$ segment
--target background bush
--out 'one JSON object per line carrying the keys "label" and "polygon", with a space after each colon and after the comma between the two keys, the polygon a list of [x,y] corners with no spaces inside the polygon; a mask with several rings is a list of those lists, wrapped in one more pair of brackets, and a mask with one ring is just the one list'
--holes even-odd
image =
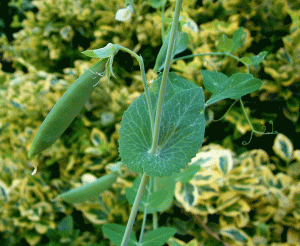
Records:
{"label": "background bush", "polygon": [[[119,22],[114,19],[117,9],[125,7],[122,0],[13,0],[1,3],[2,16],[0,20],[0,54],[2,66],[0,72],[0,167],[1,171],[0,184],[0,237],[2,245],[86,245],[97,242],[110,245],[101,232],[101,225],[107,222],[126,224],[129,208],[124,195],[124,188],[130,186],[135,175],[124,169],[125,178],[120,178],[110,191],[106,191],[98,200],[72,206],[53,199],[60,193],[80,185],[85,174],[89,174],[99,177],[107,171],[109,164],[118,161],[118,128],[123,113],[134,99],[143,91],[138,64],[128,54],[120,53],[115,57],[114,70],[116,77],[101,82],[84,109],[54,146],[47,150],[30,162],[27,158],[27,152],[34,136],[45,117],[67,88],[88,68],[96,62],[80,54],[82,50],[102,47],[110,42],[122,45],[135,51],[143,56],[149,82],[154,77],[152,69],[161,44],[161,15],[146,1],[136,1],[135,14],[130,22]],[[236,244],[261,245],[255,242],[299,244],[299,214],[298,210],[299,176],[299,149],[299,140],[297,136],[299,129],[300,5],[298,1],[274,0],[266,1],[262,0],[250,1],[234,0],[205,1],[185,0],[182,14],[191,24],[183,28],[190,36],[189,48],[182,55],[201,52],[215,52],[218,39],[225,33],[229,36],[242,25],[247,35],[244,46],[236,52],[240,57],[266,51],[270,53],[261,65],[252,68],[252,73],[263,80],[264,84],[260,90],[243,98],[255,128],[260,131],[264,125],[271,131],[270,120],[274,120],[274,129],[285,135],[256,135],[246,147],[241,141],[249,141],[251,129],[238,105],[234,106],[222,121],[208,123],[205,142],[200,154],[208,150],[214,161],[210,170],[214,174],[209,181],[226,177],[224,183],[216,183],[213,188],[216,192],[201,193],[199,188],[208,184],[192,183],[185,190],[178,182],[176,193],[177,202],[160,219],[160,223],[167,223],[171,226],[182,225],[178,230],[178,238],[188,241],[194,237],[207,243],[211,238],[204,229],[199,235],[199,228],[189,228],[184,221],[190,216],[197,218],[195,214],[200,214],[201,221],[220,233],[226,242]],[[216,69],[229,75],[246,69],[230,58],[208,56],[176,61],[171,68],[184,77],[202,86],[201,69]],[[230,173],[222,176],[216,164],[225,150],[230,151],[226,158],[231,158],[233,165]],[[224,100],[209,107],[212,118],[219,119],[226,111],[233,101]],[[175,0],[166,4],[166,17],[172,17]],[[233,189],[244,182],[253,194]],[[198,197],[193,200],[185,200],[193,189],[199,189]],[[175,215],[182,206],[190,215]],[[217,207],[224,197],[229,199],[227,206]],[[38,166],[38,174],[30,176],[34,166]],[[234,234],[241,234],[242,241],[229,236]],[[211,95],[205,90],[206,100]],[[138,216],[137,231],[141,222]]]}

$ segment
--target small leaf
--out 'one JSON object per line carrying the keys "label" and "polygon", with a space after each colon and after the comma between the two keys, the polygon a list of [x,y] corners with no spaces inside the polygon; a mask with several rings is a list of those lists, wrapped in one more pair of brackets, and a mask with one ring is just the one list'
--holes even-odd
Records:
{"label": "small leaf", "polygon": [[239,29],[234,32],[233,37],[233,50],[235,50],[241,46],[242,46],[242,45],[244,41],[243,39],[244,29],[245,28],[241,27]]}
{"label": "small leaf", "polygon": [[205,88],[212,93],[216,93],[225,82],[228,78],[226,75],[220,72],[217,72],[205,70],[201,70],[201,73],[203,77],[203,80]]}
{"label": "small leaf", "polygon": [[[155,73],[163,69],[165,65],[165,63],[168,47],[169,46],[170,34],[171,28],[169,28],[166,38],[164,40],[160,50],[157,56],[156,62],[153,70],[154,70]],[[187,49],[189,40],[188,34],[184,32],[177,32],[176,37],[175,46],[173,52],[173,57],[178,54],[182,52]]]}
{"label": "small leaf", "polygon": [[253,75],[246,73],[237,73],[235,74],[234,74],[228,79],[224,83],[217,92],[212,95],[210,99],[206,102],[206,105],[210,105],[216,102],[224,99],[229,98],[236,100],[245,95],[253,92],[259,89],[262,85],[262,81],[259,79],[253,77]]}
{"label": "small leaf", "polygon": [[179,181],[183,183],[187,183],[194,177],[197,172],[199,172],[200,168],[200,166],[198,165],[189,165],[191,166],[187,166],[189,167],[187,168],[182,172],[178,174],[177,181]]}
{"label": "small leaf", "polygon": [[69,237],[73,234],[74,226],[73,219],[71,215],[67,215],[69,216],[64,217],[60,222],[58,226],[58,230],[59,234],[63,237]]}
{"label": "small leaf", "polygon": [[117,53],[118,50],[116,48],[112,43],[108,43],[105,47],[99,49],[89,50],[83,51],[82,53],[87,56],[94,58],[105,58],[113,56]]}
{"label": "small leaf", "polygon": [[143,239],[142,246],[151,246],[155,245],[156,246],[160,246],[167,242],[169,238],[171,238],[176,232],[177,231],[173,228],[161,227],[160,228],[153,230],[147,233],[147,234]]}
{"label": "small leaf", "polygon": [[[107,224],[103,225],[102,229],[104,233],[109,239],[111,242],[117,246],[120,246],[122,242],[123,238],[126,228],[125,226],[120,225],[112,223],[111,224]],[[136,246],[137,244],[137,240],[135,235],[133,234],[135,233],[131,233],[129,243],[126,245],[131,246]]]}
{"label": "small leaf", "polygon": [[[176,180],[175,181],[176,174],[171,175],[173,176],[167,177],[157,178],[157,191],[150,195],[149,204],[147,210],[148,213],[161,212],[167,210],[172,203],[173,201],[174,192],[175,188]],[[135,180],[131,188],[125,188],[125,194],[128,201],[131,205],[133,205],[139,186],[141,179],[141,175],[139,175]],[[145,210],[145,204],[147,200],[148,192],[148,190],[146,190],[143,196],[140,206],[140,211],[144,212]]]}
{"label": "small leaf", "polygon": [[233,50],[234,44],[233,40],[229,38],[224,34],[223,34],[219,40],[218,45],[217,43],[217,48],[222,51],[227,52],[229,52]]}
{"label": "small leaf", "polygon": [[165,4],[166,0],[148,0],[150,4],[153,8],[157,8],[161,7]]}
{"label": "small leaf", "polygon": [[268,52],[266,51],[262,51],[264,52],[260,52],[258,55],[250,57],[243,57],[239,60],[246,65],[252,65],[252,66],[260,64],[266,56]]}
{"label": "small leaf", "polygon": [[188,33],[184,32],[180,32],[175,44],[174,55],[174,56],[182,52],[187,49],[188,45],[189,39]]}

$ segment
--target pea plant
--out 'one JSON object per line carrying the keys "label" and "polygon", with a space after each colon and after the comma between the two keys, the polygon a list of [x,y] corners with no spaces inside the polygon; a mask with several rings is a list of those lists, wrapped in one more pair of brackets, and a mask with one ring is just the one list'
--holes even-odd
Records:
{"label": "pea plant", "polygon": [[[126,227],[115,224],[107,224],[103,226],[103,231],[113,244],[122,246],[129,245],[162,245],[175,234],[176,229],[158,226],[158,212],[162,212],[168,208],[172,202],[176,181],[187,183],[199,170],[199,165],[186,166],[197,153],[204,140],[205,126],[205,108],[221,100],[229,98],[239,100],[246,115],[241,97],[257,90],[262,86],[262,81],[251,74],[249,67],[261,63],[267,53],[262,52],[255,56],[240,58],[230,53],[243,45],[245,32],[242,27],[235,31],[232,38],[224,35],[220,38],[217,47],[221,52],[195,54],[174,59],[174,56],[188,48],[189,35],[181,30],[184,23],[180,18],[180,14],[183,0],[176,0],[174,15],[166,34],[163,29],[163,43],[156,60],[154,72],[159,73],[156,80],[148,86],[143,60],[141,56],[123,46],[110,43],[103,48],[82,52],[87,56],[101,59],[97,63],[80,76],[56,104],[43,122],[34,139],[28,155],[30,159],[53,144],[63,133],[78,114],[103,76],[114,75],[112,68],[114,57],[119,51],[127,52],[137,59],[140,67],[144,91],[129,107],[124,113],[119,132],[119,153],[122,160],[112,168],[112,172],[93,182],[59,195],[62,200],[71,203],[79,203],[97,196],[115,182],[124,163],[131,171],[141,174],[134,182],[133,187],[126,189],[126,197],[133,207]],[[235,73],[229,77],[221,72],[202,70],[204,86],[212,95],[205,103],[203,90],[194,83],[183,78],[169,71],[172,62],[181,59],[206,55],[227,56],[237,60],[247,67],[247,73]],[[133,0],[127,0],[124,9],[120,9],[116,15],[116,19],[123,21],[129,20],[134,10]],[[139,239],[131,232],[138,210],[144,213],[144,217]],[[144,236],[147,213],[153,214],[153,229]],[[154,8],[164,8],[166,0],[148,0]],[[247,115],[246,116],[253,132],[262,133],[254,130]],[[166,18],[162,18],[162,27]]]}

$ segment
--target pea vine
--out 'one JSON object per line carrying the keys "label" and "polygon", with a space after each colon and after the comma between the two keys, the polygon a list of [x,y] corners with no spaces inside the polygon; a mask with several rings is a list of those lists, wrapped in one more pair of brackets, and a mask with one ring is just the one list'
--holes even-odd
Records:
{"label": "pea vine", "polygon": [[[163,71],[152,84],[148,86],[144,65],[143,58],[129,49],[120,45],[110,43],[103,48],[84,51],[83,54],[93,58],[101,58],[100,62],[89,70],[74,83],[57,103],[44,121],[35,138],[29,153],[30,159],[54,143],[71,123],[93,91],[95,86],[105,73],[108,77],[114,75],[112,67],[115,55],[119,52],[126,52],[133,56],[138,62],[140,67],[144,91],[129,107],[123,115],[120,131],[119,150],[121,162],[116,164],[112,172],[92,183],[62,194],[58,197],[69,203],[77,203],[93,198],[102,191],[110,187],[121,173],[121,167],[124,163],[131,171],[141,174],[132,187],[126,190],[126,197],[132,205],[131,213],[126,227],[114,224],[107,224],[103,226],[103,230],[107,237],[116,245],[162,245],[175,234],[175,229],[163,227],[158,228],[158,218],[157,213],[165,210],[172,202],[176,181],[186,183],[199,171],[199,167],[191,166],[186,169],[186,165],[196,155],[204,140],[205,128],[205,108],[221,100],[230,98],[240,102],[241,106],[252,129],[251,138],[253,133],[262,134],[274,134],[274,131],[268,133],[256,131],[253,127],[242,102],[241,97],[259,89],[262,85],[262,81],[250,74],[250,66],[255,66],[262,62],[268,52],[262,52],[255,56],[239,58],[231,53],[244,44],[244,31],[242,27],[235,31],[232,38],[223,35],[216,46],[221,52],[204,53],[174,58],[175,55],[179,54],[187,48],[189,36],[181,30],[184,22],[180,20],[180,16],[183,0],[176,0],[174,15],[165,38],[164,19],[165,0],[149,0],[153,8],[162,8],[162,33],[163,43],[156,60],[154,72]],[[223,73],[215,71],[201,70],[204,86],[212,95],[205,103],[203,90],[194,83],[183,78],[169,71],[172,63],[182,59],[192,58],[197,56],[227,56],[238,61],[246,66],[248,73],[235,73],[229,77]],[[125,21],[130,19],[134,11],[134,5],[132,0],[126,0],[125,7],[116,13],[116,20]],[[131,233],[136,216],[139,209],[144,213],[144,217],[139,240]],[[153,230],[144,236],[147,212],[153,214]],[[81,102],[75,108],[72,106],[79,97]],[[81,96],[84,90],[86,95]]]}

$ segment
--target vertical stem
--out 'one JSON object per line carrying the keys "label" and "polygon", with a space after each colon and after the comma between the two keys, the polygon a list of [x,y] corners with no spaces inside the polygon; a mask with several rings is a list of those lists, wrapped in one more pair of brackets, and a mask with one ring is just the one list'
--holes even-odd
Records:
{"label": "vertical stem", "polygon": [[143,196],[147,183],[149,179],[149,176],[144,173],[140,184],[139,189],[134,202],[130,215],[126,228],[121,245],[122,246],[127,246],[130,239],[130,236],[135,219],[138,211],[139,205]]}
{"label": "vertical stem", "polygon": [[147,218],[147,212],[149,204],[149,200],[152,193],[152,186],[153,176],[151,179],[150,177],[150,181],[148,186],[148,190],[147,201],[145,205],[144,214],[142,225],[141,229],[140,236],[138,244],[138,246],[142,245],[143,238],[144,236],[145,226]]}
{"label": "vertical stem", "polygon": [[157,148],[159,133],[162,110],[164,95],[165,90],[168,77],[169,69],[170,69],[173,51],[175,44],[176,31],[177,31],[179,19],[180,15],[181,7],[183,0],[177,0],[176,3],[174,15],[171,30],[170,41],[167,52],[166,63],[163,73],[158,100],[155,120],[154,127],[154,132],[151,151],[153,153],[155,153]]}

